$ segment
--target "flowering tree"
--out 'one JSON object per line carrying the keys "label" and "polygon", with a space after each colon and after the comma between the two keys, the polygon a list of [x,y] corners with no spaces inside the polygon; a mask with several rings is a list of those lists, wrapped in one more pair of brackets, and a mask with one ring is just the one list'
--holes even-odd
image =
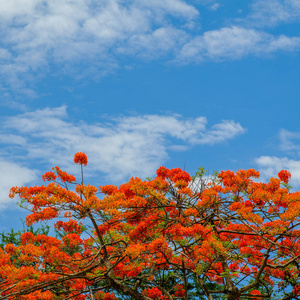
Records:
{"label": "flowering tree", "polygon": [[[110,185],[96,187],[76,182],[76,178],[55,166],[52,172],[48,172],[42,177],[48,184],[34,187],[13,187],[10,196],[19,195],[22,203],[27,205],[31,212],[26,219],[28,225],[43,220],[56,220],[54,226],[60,234],[56,237],[28,232],[21,234],[21,244],[8,243],[0,253],[0,299],[139,299],[143,300],[158,299],[229,299],[300,299],[299,263],[300,255],[299,227],[300,203],[300,192],[291,192],[288,184],[290,172],[280,171],[277,178],[271,178],[267,184],[252,180],[260,176],[256,170],[224,171],[207,181],[201,169],[193,178],[186,172],[179,169],[158,168],[156,178],[143,181],[133,177],[129,182],[118,187]],[[87,162],[85,153],[76,153],[73,161],[80,165],[82,171]],[[74,190],[68,188],[74,183]]]}

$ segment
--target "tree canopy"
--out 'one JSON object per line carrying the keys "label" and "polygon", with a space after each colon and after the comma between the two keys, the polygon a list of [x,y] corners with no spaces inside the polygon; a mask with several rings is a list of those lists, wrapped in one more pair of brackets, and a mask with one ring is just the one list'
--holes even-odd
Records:
{"label": "tree canopy", "polygon": [[[154,179],[131,178],[128,182],[119,186],[107,185],[97,187],[83,183],[83,177],[77,182],[76,178],[57,167],[43,175],[44,184],[40,186],[11,188],[11,198],[17,195],[21,198],[21,204],[31,211],[25,220],[28,226],[40,221],[53,220],[56,237],[44,231],[28,231],[21,234],[19,242],[11,238],[0,250],[0,299],[135,299],[139,300],[216,299],[300,299],[299,265],[300,261],[300,192],[293,192],[288,184],[291,174],[284,170],[280,171],[277,178],[271,178],[268,183],[259,182],[259,172],[254,170],[222,171],[208,179],[201,168],[193,177],[179,168],[169,169],[160,166]],[[85,153],[75,153],[74,160],[81,168],[81,174],[88,161]]]}

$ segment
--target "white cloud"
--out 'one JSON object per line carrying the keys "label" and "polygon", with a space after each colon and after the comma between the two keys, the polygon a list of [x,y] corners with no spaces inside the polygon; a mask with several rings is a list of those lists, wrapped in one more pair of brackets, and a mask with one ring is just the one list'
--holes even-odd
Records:
{"label": "white cloud", "polygon": [[[299,48],[300,38],[296,37],[280,36],[274,36],[265,32],[239,26],[228,27],[207,31],[199,35],[199,11],[187,1],[181,0],[155,0],[149,1],[139,0],[125,1],[115,0],[91,1],[79,0],[66,1],[54,0],[9,0],[0,0],[0,35],[1,39],[0,56],[0,77],[1,81],[0,92],[5,93],[21,93],[31,97],[35,97],[34,88],[37,78],[41,78],[54,71],[62,76],[70,76],[80,79],[88,76],[98,78],[106,75],[123,66],[121,62],[123,58],[131,57],[150,60],[161,58],[167,61],[177,61],[185,63],[192,63],[196,61],[234,59],[240,59],[248,55],[259,55],[284,51],[293,51]],[[285,0],[283,11],[290,10],[295,14],[299,9],[299,0]],[[194,1],[204,5],[209,9],[219,9],[219,3],[211,0]],[[262,2],[257,1],[253,7],[254,13],[248,19],[259,18],[257,13]],[[261,14],[268,9],[268,4],[264,4]],[[267,3],[280,3],[274,0]]]}
{"label": "white cloud", "polygon": [[276,25],[280,23],[287,23],[300,21],[300,0],[257,0],[252,4],[252,11],[250,15],[247,19],[250,22],[255,26],[272,26]]}
{"label": "white cloud", "polygon": [[20,165],[16,163],[9,161],[0,160],[0,171],[1,169],[0,176],[0,208],[9,207],[10,203],[13,207],[16,202],[8,197],[9,193],[11,187],[16,186],[22,186],[30,183],[37,178],[37,171],[28,168]]}
{"label": "white cloud", "polygon": [[[149,53],[158,51],[162,54],[169,50],[187,34],[179,27],[184,27],[194,23],[195,19],[198,15],[198,11],[191,5],[181,0],[146,1],[136,0],[126,2],[115,0],[92,1],[76,0],[71,1],[49,0],[42,1],[38,0],[0,0],[0,33],[2,49],[0,49],[0,59],[1,73],[6,84],[22,92],[26,90],[27,75],[33,72],[36,76],[46,72],[51,64],[55,64],[61,71],[66,70],[70,72],[82,63],[92,62],[93,67],[104,73],[116,68],[120,52],[130,53],[145,50]],[[182,25],[173,26],[170,17],[177,18]],[[94,69],[90,65],[85,64],[85,69]],[[135,44],[139,46],[131,51]],[[165,46],[162,42],[167,42]]]}
{"label": "white cloud", "polygon": [[163,27],[155,30],[149,33],[132,35],[128,40],[127,44],[123,46],[120,46],[117,50],[118,53],[123,54],[137,55],[139,57],[148,59],[152,60],[156,58],[159,58],[173,50],[178,48],[188,40],[188,36],[185,31],[181,30],[171,27]]}
{"label": "white cloud", "polygon": [[279,130],[280,149],[282,150],[287,154],[288,152],[290,157],[264,156],[255,159],[255,161],[259,167],[262,174],[263,179],[267,180],[271,177],[276,177],[280,170],[287,170],[291,172],[292,176],[291,183],[298,186],[300,185],[300,159],[299,161],[300,153],[300,145],[294,142],[296,140],[300,141],[300,133],[296,132],[292,132],[284,129]]}
{"label": "white cloud", "polygon": [[299,186],[300,184],[300,161],[287,158],[287,157],[280,158],[275,156],[262,156],[254,160],[258,164],[262,179],[267,180],[271,177],[277,177],[278,172],[281,170],[287,170],[292,173],[291,174],[292,176],[291,180],[291,184]]}
{"label": "white cloud", "polygon": [[[24,159],[44,162],[53,166],[58,164],[72,171],[76,169],[71,161],[75,152],[82,151],[87,153],[90,161],[89,170],[105,174],[109,180],[117,181],[132,176],[140,176],[145,177],[153,174],[157,168],[168,159],[168,151],[184,150],[185,147],[199,144],[208,145],[224,142],[237,136],[245,131],[241,125],[232,121],[223,121],[207,129],[207,121],[205,117],[185,119],[178,115],[149,115],[113,118],[104,123],[88,124],[84,122],[75,123],[68,121],[68,116],[65,105],[54,109],[47,108],[6,118],[2,125],[2,148],[4,153],[20,160]],[[16,142],[9,142],[8,136],[14,135]],[[178,147],[178,142],[182,143],[182,147]]]}
{"label": "white cloud", "polygon": [[149,1],[139,0],[138,3],[144,7],[147,7],[151,9],[157,9],[156,13],[162,14],[161,13],[162,10],[165,13],[179,16],[192,19],[196,16],[198,15],[198,11],[192,6],[183,1],[179,0],[153,0]]}
{"label": "white cloud", "polygon": [[219,9],[221,6],[221,4],[219,3],[214,3],[214,4],[210,6],[210,9],[214,11]]}
{"label": "white cloud", "polygon": [[235,121],[227,121],[225,120],[218,124],[212,126],[212,128],[209,132],[205,133],[204,133],[202,137],[196,141],[196,143],[203,144],[213,144],[226,141],[227,140],[237,135],[245,132],[245,129],[238,123],[233,122]]}
{"label": "white cloud", "polygon": [[196,37],[184,45],[177,57],[177,61],[185,63],[188,63],[192,61],[215,60],[232,59],[240,59],[249,55],[261,55],[271,53],[278,51],[292,51],[300,48],[300,37],[288,37],[283,35],[275,37],[262,31],[235,26],[234,26],[206,32],[201,36]]}
{"label": "white cloud", "polygon": [[[293,150],[297,150],[300,151],[300,145],[295,144],[294,141],[295,140],[300,140],[300,133],[296,132],[292,132],[284,129],[281,129],[279,133],[279,136],[281,145],[281,149],[287,151]],[[300,155],[300,152],[299,153]]]}

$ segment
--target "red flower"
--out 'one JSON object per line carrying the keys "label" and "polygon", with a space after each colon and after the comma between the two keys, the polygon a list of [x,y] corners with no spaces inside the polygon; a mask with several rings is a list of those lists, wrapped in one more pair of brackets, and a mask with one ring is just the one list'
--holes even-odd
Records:
{"label": "red flower", "polygon": [[86,166],[88,161],[88,159],[85,153],[81,152],[79,152],[75,154],[74,157],[74,163],[84,165]]}
{"label": "red flower", "polygon": [[163,178],[164,180],[167,176],[168,177],[169,170],[165,167],[163,166],[161,167],[156,171],[157,175],[158,176]]}
{"label": "red flower", "polygon": [[288,183],[290,176],[291,178],[291,173],[285,170],[281,170],[278,174],[278,178],[282,181],[286,183]]}
{"label": "red flower", "polygon": [[43,180],[45,181],[49,181],[54,180],[52,181],[56,180],[56,179],[58,176],[52,172],[46,172],[42,177]]}

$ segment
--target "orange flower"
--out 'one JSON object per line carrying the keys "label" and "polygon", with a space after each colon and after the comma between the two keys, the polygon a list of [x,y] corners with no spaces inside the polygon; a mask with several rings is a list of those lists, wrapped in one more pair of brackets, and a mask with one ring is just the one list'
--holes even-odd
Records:
{"label": "orange flower", "polygon": [[88,161],[88,159],[85,153],[81,152],[79,152],[75,154],[74,157],[74,163],[84,165],[86,166]]}
{"label": "orange flower", "polygon": [[285,170],[281,170],[278,174],[278,178],[282,181],[286,183],[288,183],[290,176],[291,178],[291,173]]}
{"label": "orange flower", "polygon": [[163,166],[159,168],[156,172],[158,177],[162,177],[164,180],[167,176],[168,177],[169,170],[165,167]]}
{"label": "orange flower", "polygon": [[54,180],[52,181],[56,180],[56,179],[58,176],[52,172],[46,172],[42,177],[43,180],[45,181],[49,181]]}

